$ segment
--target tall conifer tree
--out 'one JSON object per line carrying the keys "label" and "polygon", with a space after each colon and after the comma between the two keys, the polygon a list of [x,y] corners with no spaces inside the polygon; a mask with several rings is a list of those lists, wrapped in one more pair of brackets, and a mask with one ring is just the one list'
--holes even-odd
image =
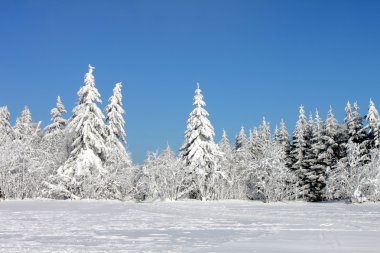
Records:
{"label": "tall conifer tree", "polygon": [[180,150],[180,156],[188,168],[188,178],[191,190],[190,197],[196,198],[204,200],[208,200],[213,198],[213,191],[214,185],[218,176],[218,163],[219,153],[217,145],[214,142],[214,129],[208,118],[210,114],[203,108],[206,104],[203,99],[199,85],[197,82],[197,87],[195,91],[195,95],[193,100],[194,110],[190,113],[184,138],[184,142]]}
{"label": "tall conifer tree", "polygon": [[83,196],[84,184],[87,181],[97,181],[99,177],[105,173],[103,166],[106,156],[106,127],[104,123],[104,115],[97,105],[97,103],[101,103],[100,95],[95,85],[95,79],[93,75],[94,68],[89,64],[89,69],[85,76],[83,85],[78,92],[78,104],[73,110],[73,115],[68,124],[68,130],[73,139],[71,146],[71,151],[68,159],[63,166],[59,168],[58,172],[69,191],[76,195]]}

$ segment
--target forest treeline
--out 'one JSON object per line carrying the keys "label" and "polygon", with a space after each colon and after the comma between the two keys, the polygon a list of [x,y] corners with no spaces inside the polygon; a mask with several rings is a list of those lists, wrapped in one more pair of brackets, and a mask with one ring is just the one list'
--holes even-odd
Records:
{"label": "forest treeline", "polygon": [[117,83],[105,108],[100,110],[101,97],[95,85],[94,68],[90,65],[78,94],[78,99],[70,117],[66,119],[67,112],[59,96],[51,113],[51,123],[44,128],[32,120],[31,112],[26,106],[12,127],[10,120],[10,115],[6,106],[0,107],[0,196],[5,199],[45,198],[60,199],[101,199],[138,200],[167,199],[174,200],[190,198],[204,200],[239,199],[260,200],[266,202],[298,200],[312,201],[333,200],[344,200],[352,202],[380,201],[380,119],[374,103],[370,100],[367,114],[360,115],[357,103],[346,102],[344,122],[338,123],[330,107],[326,119],[322,119],[317,111],[307,118],[303,106],[299,107],[299,116],[293,133],[289,134],[283,120],[272,134],[270,124],[264,119],[258,127],[245,131],[243,126],[232,144],[224,130],[219,144],[214,141],[214,133],[200,88],[198,83],[193,100],[194,108],[187,121],[183,144],[177,155],[169,146],[161,152],[150,152],[142,165],[134,165],[125,147],[126,137],[121,83]]}

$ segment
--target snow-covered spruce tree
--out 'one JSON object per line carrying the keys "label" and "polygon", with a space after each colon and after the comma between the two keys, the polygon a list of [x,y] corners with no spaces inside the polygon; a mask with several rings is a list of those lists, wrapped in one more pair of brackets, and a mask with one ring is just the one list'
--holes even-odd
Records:
{"label": "snow-covered spruce tree", "polygon": [[[256,139],[251,147],[251,151],[252,157],[250,157],[245,161],[250,167],[252,163],[258,163],[256,162],[261,161],[265,158],[264,155],[264,147],[267,147],[272,144],[275,145],[272,141],[271,136],[270,125],[266,120],[264,116],[260,126],[259,124],[259,129],[258,134]],[[256,181],[252,177],[256,175],[248,172],[250,171],[246,169],[245,177],[247,188],[247,197],[250,199],[257,199],[256,192],[257,194],[257,188]],[[254,137],[252,136],[250,139]],[[253,136],[253,131],[252,134]]]}
{"label": "snow-covered spruce tree", "polygon": [[287,130],[286,125],[283,119],[281,119],[280,126],[275,132],[274,139],[279,143],[285,147],[289,146],[289,134]]}
{"label": "snow-covered spruce tree", "polygon": [[115,85],[115,86],[113,90],[113,95],[109,98],[108,102],[109,102],[105,109],[107,113],[106,123],[107,122],[108,123],[107,127],[111,137],[115,137],[123,143],[127,142],[126,141],[126,134],[124,129],[125,121],[123,117],[123,115],[125,112],[123,108],[121,88],[122,88],[122,83],[120,82]]}
{"label": "snow-covered spruce tree", "polygon": [[[232,198],[237,199],[242,199],[247,198],[247,169],[249,162],[252,158],[253,150],[251,145],[253,140],[248,141],[246,136],[244,127],[242,126],[238,134],[235,138],[235,143],[233,153],[233,169],[234,179],[232,191]],[[252,139],[252,133],[250,130],[250,136]]]}
{"label": "snow-covered spruce tree", "polygon": [[345,115],[344,122],[348,125],[350,129],[353,128],[354,124],[353,126],[353,116],[352,109],[350,101],[347,101],[345,108]]}
{"label": "snow-covered spruce tree", "polygon": [[58,96],[56,102],[56,107],[52,109],[51,110],[51,119],[52,123],[46,127],[49,134],[50,133],[57,131],[61,131],[65,128],[66,124],[66,120],[62,117],[62,115],[67,113],[67,112],[61,100],[60,96]]}
{"label": "snow-covered spruce tree", "polygon": [[235,137],[234,148],[235,151],[238,151],[243,149],[246,148],[247,144],[247,138],[245,133],[245,129],[244,126],[241,126],[241,128],[239,134]]}
{"label": "snow-covered spruce tree", "polygon": [[343,142],[349,143],[348,142],[348,138],[349,140],[351,136],[350,136],[355,130],[355,124],[354,115],[352,111],[352,107],[350,102],[348,101],[345,108],[345,117],[343,123],[341,132],[342,132],[341,136],[342,135],[341,139],[345,140]]}
{"label": "snow-covered spruce tree", "polygon": [[9,147],[12,143],[14,139],[14,134],[13,130],[9,121],[10,117],[10,114],[7,107],[0,107],[0,194],[0,198],[6,198],[5,187],[12,188],[9,184],[9,170],[8,166],[2,166],[8,163],[9,157]]}
{"label": "snow-covered spruce tree", "polygon": [[299,109],[299,115],[293,134],[291,146],[290,157],[291,161],[290,168],[294,171],[296,172],[304,166],[304,158],[306,147],[306,138],[308,126],[308,123],[305,114],[304,109],[305,108],[301,105]]}
{"label": "snow-covered spruce tree", "polygon": [[353,124],[349,124],[349,138],[352,142],[360,144],[364,142],[367,138],[366,133],[363,128],[364,128],[363,123],[363,117],[360,115],[359,111],[359,107],[356,101],[353,106],[352,119]]}
{"label": "snow-covered spruce tree", "polygon": [[370,99],[368,112],[365,118],[368,123],[367,124],[365,128],[368,132],[370,141],[370,147],[373,148],[371,147],[379,148],[380,146],[380,121],[379,114],[372,99]]}
{"label": "snow-covered spruce tree", "polygon": [[312,150],[312,142],[315,126],[315,124],[312,113],[310,113],[309,120],[304,132],[303,137],[304,142],[303,147],[304,151],[303,152],[302,165],[299,169],[297,173],[299,180],[298,184],[301,195],[301,197],[307,200],[312,200],[311,194],[312,188],[314,184],[314,172],[310,169],[315,159],[315,155]]}
{"label": "snow-covered spruce tree", "polygon": [[317,164],[319,155],[320,155],[321,151],[323,144],[322,146],[323,141],[322,136],[324,122],[322,120],[319,114],[318,109],[317,111],[316,109],[314,122],[312,126],[311,137],[311,145],[310,149],[312,153],[311,159],[309,160],[309,164],[310,166],[314,166]]}
{"label": "snow-covered spruce tree", "polygon": [[260,135],[259,137],[259,132],[255,126],[253,130],[250,129],[249,131],[248,138],[248,142],[247,147],[250,157],[248,157],[246,158],[252,159],[256,159],[254,158],[259,157],[260,152],[259,141]]}
{"label": "snow-covered spruce tree", "polygon": [[324,147],[323,152],[327,152],[324,156],[326,164],[327,167],[333,168],[334,164],[335,162],[336,164],[336,150],[338,146],[335,140],[335,137],[338,131],[339,127],[339,125],[332,111],[332,110],[331,106],[330,108],[327,115],[326,121],[325,121],[322,133],[322,138],[324,142]]}
{"label": "snow-covered spruce tree", "polygon": [[121,87],[122,89],[122,83],[117,83],[113,90],[113,94],[108,101],[109,102],[105,109],[107,113],[106,119],[107,127],[107,138],[106,142],[107,154],[105,165],[104,165],[108,173],[108,176],[103,178],[101,182],[103,186],[99,188],[103,191],[98,193],[100,198],[120,198],[123,192],[122,188],[128,186],[128,183],[122,182],[129,179],[124,178],[125,172],[131,168],[132,164],[130,157],[126,150],[124,145],[126,142],[126,134],[124,129],[125,121],[123,117],[125,111],[123,108]]}
{"label": "snow-covered spruce tree", "polygon": [[[60,96],[58,96],[56,102],[56,106],[51,111],[51,124],[46,127],[44,133],[41,144],[41,148],[50,154],[51,158],[50,159],[51,163],[47,173],[48,174],[56,179],[56,174],[58,169],[67,159],[69,154],[66,143],[66,132],[65,134],[66,120],[62,116],[67,112],[61,100]],[[50,197],[52,196],[46,195],[44,197]]]}
{"label": "snow-covered spruce tree", "polygon": [[325,148],[323,136],[323,123],[319,115],[319,113],[316,109],[315,119],[310,127],[312,127],[311,133],[310,148],[308,154],[308,168],[305,172],[305,177],[303,186],[302,191],[305,192],[305,196],[308,201],[318,201],[322,200],[323,192],[326,183],[325,168],[323,164],[321,164],[322,154]]}
{"label": "snow-covered spruce tree", "polygon": [[232,156],[232,150],[228,136],[225,130],[223,129],[222,133],[222,137],[219,143],[218,142],[219,149],[222,153],[223,151],[224,156]]}
{"label": "snow-covered spruce tree", "polygon": [[286,164],[289,165],[290,163],[290,158],[289,160],[290,154],[290,137],[285,123],[283,119],[282,118],[280,122],[280,126],[278,129],[275,133],[274,138],[275,141],[283,146],[285,152],[286,158]]}
{"label": "snow-covered spruce tree", "polygon": [[279,129],[277,123],[275,126],[273,138],[276,142],[280,142],[278,140],[279,133]]}
{"label": "snow-covered spruce tree", "polygon": [[244,126],[241,126],[241,128],[238,134],[236,135],[234,143],[233,153],[235,157],[235,161],[239,162],[244,160],[245,161],[249,158],[250,154],[249,145],[250,144],[247,139]]}
{"label": "snow-covered spruce tree", "polygon": [[306,143],[304,158],[304,162],[305,166],[301,169],[299,175],[302,177],[300,181],[300,189],[302,193],[303,198],[307,200],[311,200],[310,195],[313,182],[314,181],[313,176],[313,171],[311,171],[311,166],[315,157],[313,152],[312,151],[312,140],[314,132],[315,125],[313,116],[311,112],[309,114],[309,118],[308,125],[306,129],[305,139]]}
{"label": "snow-covered spruce tree", "polygon": [[25,137],[26,136],[30,136],[37,133],[39,126],[40,123],[32,123],[32,117],[29,108],[25,106],[20,115],[16,120],[16,123],[14,127],[14,131],[16,135],[17,138],[21,139]]}
{"label": "snow-covered spruce tree", "polygon": [[108,167],[111,167],[115,170],[119,170],[131,166],[132,162],[128,153],[126,152],[124,144],[126,143],[126,134],[124,129],[125,121],[123,117],[125,112],[123,108],[121,88],[122,88],[122,83],[117,83],[113,91],[113,95],[109,99],[109,103],[106,108],[107,115],[106,120],[107,124],[108,136],[107,140],[108,154],[107,161]]}
{"label": "snow-covered spruce tree", "polygon": [[[338,129],[336,136],[336,141],[339,147],[338,146],[337,159],[341,165],[339,166],[342,166],[342,164],[346,164],[348,167],[347,146],[349,142],[349,141],[353,141],[353,139],[356,134],[355,125],[356,125],[354,113],[350,102],[349,101],[346,103],[345,110],[345,117],[343,122]],[[357,104],[355,104],[356,110],[355,109],[355,114],[358,114],[357,108]],[[362,130],[362,126],[358,129]]]}
{"label": "snow-covered spruce tree", "polygon": [[98,108],[97,103],[101,103],[100,95],[95,86],[95,79],[93,75],[94,68],[89,64],[89,69],[84,78],[84,84],[78,92],[78,101],[77,105],[73,110],[73,115],[68,123],[67,129],[70,136],[72,136],[71,151],[68,159],[63,166],[58,169],[58,173],[63,185],[68,192],[64,192],[64,196],[68,193],[73,194],[65,197],[96,197],[96,192],[99,191],[97,183],[107,174],[103,166],[106,158],[106,128],[102,111]]}
{"label": "snow-covered spruce tree", "polygon": [[316,159],[313,163],[315,164],[310,167],[313,172],[311,179],[309,200],[314,201],[318,201],[322,200],[323,196],[324,189],[326,184],[326,174],[335,169],[338,159],[337,154],[339,147],[338,143],[335,141],[339,126],[333,114],[331,106],[330,107],[327,118],[324,124],[324,126],[320,134],[316,135],[314,140],[313,151],[315,154]]}
{"label": "snow-covered spruce tree", "polygon": [[180,156],[187,168],[187,182],[190,198],[205,200],[215,199],[215,185],[220,179],[222,173],[219,170],[219,166],[218,162],[220,157],[220,153],[217,146],[214,142],[214,129],[208,118],[209,114],[203,107],[206,105],[203,99],[198,82],[193,102],[194,110],[190,113],[184,137],[184,142],[180,150]]}
{"label": "snow-covered spruce tree", "polygon": [[[296,126],[293,135],[290,152],[289,157],[289,168],[295,173],[298,178],[297,185],[302,188],[303,184],[304,176],[304,171],[308,169],[308,165],[306,157],[305,158],[308,142],[308,123],[305,116],[304,107],[301,105],[299,109],[299,117],[296,123]],[[304,197],[308,193],[300,192],[300,197]]]}
{"label": "snow-covered spruce tree", "polygon": [[258,137],[255,145],[256,147],[256,152],[254,152],[255,154],[253,158],[256,159],[258,159],[262,157],[263,155],[263,147],[271,141],[271,136],[270,125],[266,120],[264,116],[263,119],[260,125],[259,126]]}
{"label": "snow-covered spruce tree", "polygon": [[15,136],[14,132],[10,123],[10,114],[7,107],[5,106],[1,107],[0,108],[0,146],[4,144],[5,142],[14,140]]}
{"label": "snow-covered spruce tree", "polygon": [[51,124],[50,124],[45,128],[47,133],[48,134],[58,132],[62,132],[65,128],[67,124],[67,121],[63,118],[63,114],[66,114],[67,112],[61,100],[61,98],[59,95],[56,100],[56,106],[50,111],[51,117]]}
{"label": "snow-covered spruce tree", "polygon": [[315,128],[315,124],[313,116],[313,115],[310,111],[309,115],[308,128],[308,135],[311,136],[312,136],[314,128]]}
{"label": "snow-covered spruce tree", "polygon": [[363,118],[360,114],[359,112],[359,108],[357,102],[355,102],[353,106],[353,119],[354,125],[352,129],[350,129],[349,134],[349,140],[360,145],[360,151],[361,157],[360,159],[362,164],[368,163],[370,160],[370,148],[369,137],[363,123]]}
{"label": "snow-covered spruce tree", "polygon": [[233,198],[234,194],[234,189],[238,187],[236,185],[238,182],[238,178],[239,176],[236,169],[236,166],[234,166],[234,157],[232,149],[230,143],[229,139],[225,130],[223,128],[222,138],[218,144],[219,150],[224,154],[220,162],[220,169],[226,177],[227,180],[224,181],[223,184],[218,185],[216,191],[219,199],[229,199]]}
{"label": "snow-covered spruce tree", "polygon": [[16,123],[13,128],[13,130],[15,134],[15,138],[20,140],[27,139],[34,139],[34,141],[38,141],[40,139],[41,133],[40,126],[41,122],[37,122],[37,123],[32,122],[32,116],[30,111],[28,107],[26,105],[20,114],[16,119]]}
{"label": "snow-covered spruce tree", "polygon": [[336,141],[339,146],[337,154],[337,159],[342,159],[346,157],[347,155],[347,145],[348,141],[350,138],[350,131],[351,133],[354,127],[354,123],[352,109],[350,102],[348,101],[345,107],[345,117],[343,123],[340,125],[336,134]]}
{"label": "snow-covered spruce tree", "polygon": [[259,136],[264,145],[264,143],[269,143],[271,139],[271,134],[269,121],[268,123],[265,118],[264,116],[261,125],[260,123],[259,130]]}
{"label": "snow-covered spruce tree", "polygon": [[330,136],[330,138],[333,138],[337,132],[339,127],[339,125],[333,113],[332,107],[330,106],[325,123],[325,128],[326,134]]}

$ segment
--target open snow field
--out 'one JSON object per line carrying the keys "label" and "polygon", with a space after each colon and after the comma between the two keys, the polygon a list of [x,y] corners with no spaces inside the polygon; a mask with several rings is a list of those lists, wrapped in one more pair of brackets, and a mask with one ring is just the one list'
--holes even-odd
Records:
{"label": "open snow field", "polygon": [[106,201],[10,201],[0,202],[0,252],[204,252],[355,252],[380,252],[380,204],[349,205],[342,203],[305,203],[301,202],[268,204],[244,201],[210,202],[205,203],[194,201],[142,203]]}

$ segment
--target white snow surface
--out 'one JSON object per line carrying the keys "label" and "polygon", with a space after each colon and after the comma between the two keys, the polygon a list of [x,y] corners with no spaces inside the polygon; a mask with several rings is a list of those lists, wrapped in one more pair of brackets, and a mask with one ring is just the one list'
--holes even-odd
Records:
{"label": "white snow surface", "polygon": [[265,204],[260,202],[236,201],[203,202],[193,201],[140,203],[109,201],[68,201],[29,200],[25,201],[0,201],[0,252],[148,252],[308,252],[380,252],[380,203],[354,204],[336,203],[308,203],[300,202]]}

